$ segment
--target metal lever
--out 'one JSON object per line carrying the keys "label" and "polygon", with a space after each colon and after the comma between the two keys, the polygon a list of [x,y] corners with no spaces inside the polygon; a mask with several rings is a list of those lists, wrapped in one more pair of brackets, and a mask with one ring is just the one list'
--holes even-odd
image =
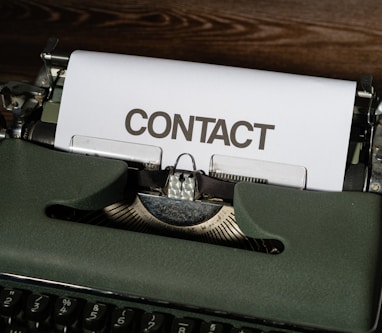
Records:
{"label": "metal lever", "polygon": [[[172,198],[192,201],[198,198],[200,193],[199,194],[197,179],[196,174],[201,171],[197,171],[194,157],[188,153],[184,153],[179,155],[176,161],[174,166],[170,168],[168,178],[166,184],[166,190],[168,198]],[[189,156],[191,159],[193,171],[189,171],[179,170],[177,168],[180,158],[184,156]]]}
{"label": "metal lever", "polygon": [[22,133],[22,129],[25,123],[25,118],[31,114],[37,107],[41,106],[46,94],[45,89],[26,83],[12,81],[0,86],[0,94],[2,98],[2,102],[3,106],[7,111],[11,111],[13,114],[13,123],[11,137],[16,138],[21,138]]}
{"label": "metal lever", "polygon": [[66,68],[69,60],[69,54],[56,52],[55,51],[59,41],[56,37],[49,38],[45,47],[41,54],[41,59],[43,60],[45,69],[45,75],[48,82],[44,86],[49,88],[49,98],[51,94],[54,84],[54,80],[52,72],[52,68],[57,68],[58,73],[64,68]]}

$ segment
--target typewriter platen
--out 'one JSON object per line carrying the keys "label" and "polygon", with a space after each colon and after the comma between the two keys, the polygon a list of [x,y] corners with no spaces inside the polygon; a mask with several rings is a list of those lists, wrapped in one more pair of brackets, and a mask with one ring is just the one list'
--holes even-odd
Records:
{"label": "typewriter platen", "polygon": [[[71,153],[54,149],[56,126],[69,56],[55,51],[56,41],[51,40],[42,54],[44,65],[34,84],[11,82],[0,86],[4,107],[13,113],[13,123],[1,123],[0,160],[1,200],[0,245],[1,278],[0,307],[2,327],[14,332],[46,330],[105,332],[126,329],[145,332],[248,332],[293,332],[297,331],[366,332],[375,329],[379,319],[381,282],[380,255],[381,233],[380,226],[381,196],[372,192],[381,192],[380,148],[381,142],[378,102],[369,77],[361,78],[357,91],[343,192],[303,191],[305,178],[299,174],[297,185],[287,186],[261,174],[240,174],[228,161],[226,169],[212,170],[208,175],[197,170],[192,155],[186,153],[178,158],[191,161],[189,170],[179,169],[178,164],[162,169],[138,149],[128,150],[127,156],[107,146],[102,137],[89,141],[77,137]],[[46,299],[51,308],[42,315],[38,310]],[[279,168],[274,163],[264,169]]]}

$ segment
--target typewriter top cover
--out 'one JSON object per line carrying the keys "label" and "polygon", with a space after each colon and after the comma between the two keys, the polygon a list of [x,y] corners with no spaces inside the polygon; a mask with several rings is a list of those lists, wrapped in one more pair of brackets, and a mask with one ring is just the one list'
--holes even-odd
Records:
{"label": "typewriter top cover", "polygon": [[[345,175],[350,179],[350,191],[317,191],[273,184],[262,176],[232,174],[232,169],[219,175],[202,173],[193,168],[181,170],[176,167],[162,169],[142,161],[128,161],[105,154],[68,152],[53,147],[57,119],[52,120],[46,112],[58,112],[69,57],[54,52],[51,46],[42,53],[45,64],[34,85],[13,82],[0,86],[5,108],[12,111],[14,120],[10,125],[2,121],[0,148],[0,255],[1,279],[23,281],[27,283],[63,286],[148,302],[241,321],[251,327],[269,327],[281,332],[300,331],[367,332],[375,329],[379,320],[381,288],[381,197],[378,193],[378,152],[375,148],[379,141],[378,108],[375,104],[376,97],[366,78],[357,89],[357,98],[363,103],[353,121],[349,147],[356,148],[359,163],[350,163]],[[184,187],[189,180],[191,184],[191,199],[178,196],[173,188]]]}

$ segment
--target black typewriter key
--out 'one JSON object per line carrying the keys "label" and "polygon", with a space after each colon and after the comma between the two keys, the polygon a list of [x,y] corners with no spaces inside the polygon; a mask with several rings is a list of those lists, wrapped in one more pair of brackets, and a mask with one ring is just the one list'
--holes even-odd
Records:
{"label": "black typewriter key", "polygon": [[174,319],[171,326],[171,333],[192,333],[196,332],[196,320],[188,318],[174,318]]}
{"label": "black typewriter key", "polygon": [[94,332],[98,332],[103,331],[106,325],[108,310],[107,305],[100,303],[89,302],[85,306],[83,314],[83,319],[82,324],[84,329]]}
{"label": "black typewriter key", "polygon": [[145,313],[142,315],[140,333],[147,333],[166,332],[167,326],[167,322],[168,318],[166,315],[159,313]]}
{"label": "black typewriter key", "polygon": [[67,328],[73,327],[76,323],[78,319],[79,313],[79,300],[74,298],[65,297],[61,297],[56,300],[54,308],[54,320],[57,326],[57,329],[63,331],[71,331]]}
{"label": "black typewriter key", "polygon": [[206,322],[202,322],[200,329],[200,333],[223,333],[227,331],[227,326],[220,323],[214,323]]}
{"label": "black typewriter key", "polygon": [[43,320],[47,319],[50,313],[50,305],[51,301],[49,296],[45,295],[37,294],[32,294],[28,296],[26,304],[25,315],[28,320],[36,322],[45,321]]}
{"label": "black typewriter key", "polygon": [[22,308],[23,294],[23,292],[19,290],[11,289],[5,288],[7,289],[3,289],[0,293],[0,313],[1,315],[9,317],[13,317],[17,316]]}
{"label": "black typewriter key", "polygon": [[129,309],[115,308],[112,314],[111,323],[111,329],[112,333],[132,332],[133,330],[135,313],[133,309]]}

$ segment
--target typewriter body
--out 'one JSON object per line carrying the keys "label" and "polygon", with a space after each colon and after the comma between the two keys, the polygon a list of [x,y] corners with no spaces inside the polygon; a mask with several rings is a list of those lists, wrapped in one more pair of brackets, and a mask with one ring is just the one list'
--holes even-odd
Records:
{"label": "typewriter body", "polygon": [[[232,170],[207,174],[198,171],[193,165],[187,170],[178,168],[176,163],[168,168],[159,168],[150,161],[132,156],[121,158],[105,146],[102,137],[89,143],[78,141],[71,152],[54,148],[56,128],[66,70],[70,56],[55,51],[56,42],[52,39],[42,54],[44,65],[35,83],[11,82],[0,85],[4,108],[13,113],[12,123],[2,122],[0,130],[0,268],[0,303],[1,327],[8,332],[179,332],[367,332],[377,330],[381,299],[381,189],[380,149],[382,137],[377,97],[369,77],[362,78],[358,84],[343,192],[313,191],[270,182],[263,176],[235,174]],[[194,158],[185,151],[179,158]]]}

